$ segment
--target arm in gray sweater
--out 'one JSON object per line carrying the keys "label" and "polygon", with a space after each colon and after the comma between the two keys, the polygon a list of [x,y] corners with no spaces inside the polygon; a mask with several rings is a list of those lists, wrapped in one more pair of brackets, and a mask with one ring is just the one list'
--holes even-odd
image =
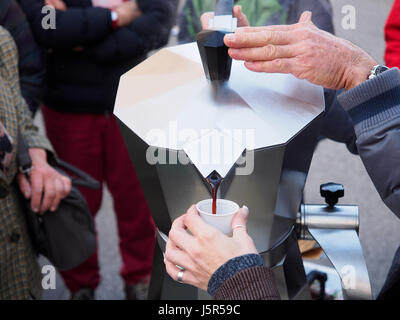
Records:
{"label": "arm in gray sweater", "polygon": [[361,158],[376,188],[385,204],[400,218],[400,71],[396,68],[384,72],[374,79],[369,80],[342,94],[338,98],[339,102],[342,106],[349,114],[352,119],[357,138],[356,144]]}

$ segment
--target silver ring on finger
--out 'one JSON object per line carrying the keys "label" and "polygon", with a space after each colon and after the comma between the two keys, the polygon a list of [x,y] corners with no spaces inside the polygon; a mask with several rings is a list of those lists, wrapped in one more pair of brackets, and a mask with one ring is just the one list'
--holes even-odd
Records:
{"label": "silver ring on finger", "polygon": [[182,284],[183,284],[183,278],[184,270],[180,270],[178,273],[177,277],[177,281]]}

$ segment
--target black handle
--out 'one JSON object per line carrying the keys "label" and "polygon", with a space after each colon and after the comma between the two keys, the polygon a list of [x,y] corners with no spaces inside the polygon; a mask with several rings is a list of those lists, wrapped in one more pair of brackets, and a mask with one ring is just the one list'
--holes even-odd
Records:
{"label": "black handle", "polygon": [[233,9],[233,0],[218,0],[216,1],[215,14],[217,16],[228,15],[232,15]]}

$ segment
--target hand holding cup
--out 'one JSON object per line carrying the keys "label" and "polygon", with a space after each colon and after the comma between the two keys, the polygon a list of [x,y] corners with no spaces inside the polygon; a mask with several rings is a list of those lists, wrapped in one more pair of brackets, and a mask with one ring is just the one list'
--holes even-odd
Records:
{"label": "hand holding cup", "polygon": [[[247,219],[249,211],[246,206],[242,208],[232,217],[231,226],[242,226],[234,228],[232,237],[227,236],[214,227],[206,223],[200,216],[194,204],[185,214],[175,220],[170,231],[165,254],[165,263],[168,274],[176,281],[181,270],[178,266],[185,269],[182,278],[182,282],[195,286],[203,290],[207,290],[209,280],[215,271],[226,262],[232,258],[246,254],[254,253],[258,253],[253,241],[248,234],[246,229]],[[188,229],[192,234],[187,233]]]}

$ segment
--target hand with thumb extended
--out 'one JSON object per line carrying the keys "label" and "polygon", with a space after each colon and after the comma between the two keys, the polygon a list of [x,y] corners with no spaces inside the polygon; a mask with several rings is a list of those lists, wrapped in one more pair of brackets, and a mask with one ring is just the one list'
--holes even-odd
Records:
{"label": "hand with thumb extended", "polygon": [[[209,225],[200,217],[194,204],[185,214],[175,220],[170,231],[165,254],[165,259],[166,269],[170,276],[176,281],[181,268],[185,269],[182,281],[207,291],[208,283],[211,277],[218,268],[231,259],[245,254],[258,253],[253,241],[247,232],[246,224],[249,211],[247,207],[241,208],[233,217],[231,225],[233,229],[233,234],[230,238],[215,228]],[[189,230],[191,234],[186,231]]]}
{"label": "hand with thumb extended", "polygon": [[314,84],[319,85],[325,88],[339,90],[343,88],[349,90],[367,80],[373,67],[378,63],[364,51],[352,43],[317,28],[312,22],[312,13],[307,11],[302,14],[298,23],[290,25],[278,25],[259,27],[238,28],[234,34],[227,34],[224,39],[225,44],[230,48],[228,52],[231,58],[245,62],[245,67],[254,72],[277,73],[291,74],[300,79],[305,79]]}

